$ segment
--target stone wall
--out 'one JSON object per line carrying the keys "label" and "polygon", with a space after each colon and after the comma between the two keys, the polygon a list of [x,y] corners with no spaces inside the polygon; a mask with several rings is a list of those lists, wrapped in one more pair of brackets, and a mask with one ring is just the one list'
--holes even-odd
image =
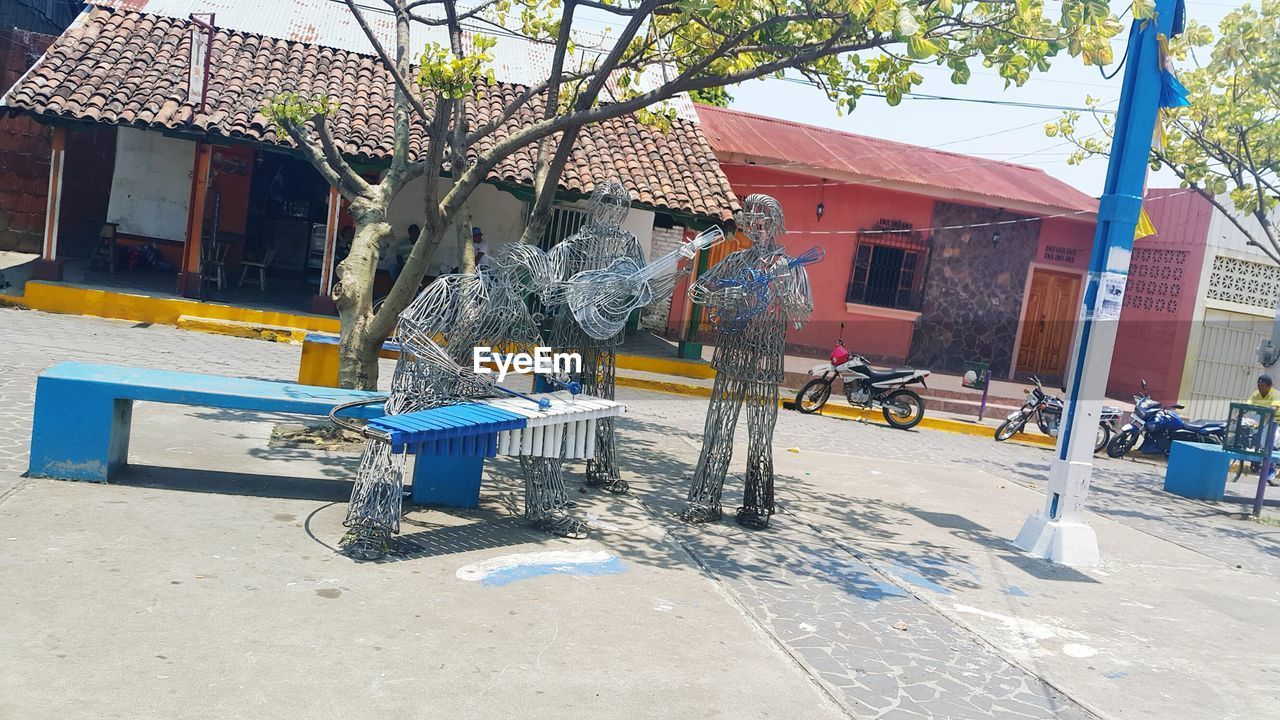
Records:
{"label": "stone wall", "polygon": [[[39,252],[43,235],[50,160],[50,128],[36,123],[27,116],[0,116],[0,186],[0,249],[24,252]],[[21,30],[12,29],[0,34],[0,93],[10,88],[54,40],[52,36]]]}
{"label": "stone wall", "polygon": [[[682,244],[684,235],[684,228],[678,225],[670,228],[666,228],[655,226],[652,232],[652,241],[651,250],[647,259],[651,261],[675,250]],[[671,297],[660,300],[642,311],[640,327],[660,334],[666,332],[671,306]]]}
{"label": "stone wall", "polygon": [[[49,180],[52,128],[25,115],[8,116],[0,114],[0,250],[38,253],[42,247]],[[88,254],[106,217],[113,173],[116,145],[116,127],[94,123],[78,123],[65,126],[67,131],[63,170],[62,203],[59,221],[58,257],[84,256]],[[0,31],[0,93],[12,86],[39,57],[55,38],[51,36],[22,30]]]}
{"label": "stone wall", "polygon": [[[993,375],[1006,375],[1010,369],[1030,264],[1035,258],[1039,244],[1040,220],[1005,224],[932,231],[930,256],[923,287],[924,299],[911,344],[909,364],[936,371],[963,372],[965,361],[989,361]],[[940,202],[935,205],[931,226],[969,226],[1020,218],[1008,212]],[[996,231],[1000,236],[998,244],[991,241]]]}

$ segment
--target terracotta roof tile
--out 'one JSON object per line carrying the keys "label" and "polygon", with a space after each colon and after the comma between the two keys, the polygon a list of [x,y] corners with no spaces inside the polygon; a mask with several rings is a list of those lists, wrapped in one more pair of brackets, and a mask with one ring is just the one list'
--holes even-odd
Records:
{"label": "terracotta roof tile", "polygon": [[[374,59],[354,52],[245,33],[218,30],[213,45],[205,114],[189,102],[187,88],[190,23],[179,19],[97,7],[56,41],[30,72],[4,96],[6,106],[34,114],[185,131],[288,146],[289,138],[279,135],[261,109],[269,98],[282,91],[330,95],[338,104],[330,125],[347,155],[370,161],[388,157],[392,144],[394,86],[389,76]],[[629,115],[585,127],[560,184],[564,191],[587,194],[598,180],[616,173],[628,184],[636,201],[654,208],[707,217],[726,217],[737,201],[696,121],[676,118],[668,131],[643,125]],[[489,179],[528,185],[532,179],[537,147],[526,146],[494,168]],[[483,121],[524,88],[499,82],[471,109],[473,122]],[[521,114],[507,122],[495,135],[512,132],[541,118],[543,103],[535,97]],[[418,123],[412,129],[414,153],[421,147],[425,129]],[[495,142],[493,135],[481,143],[481,152]]]}

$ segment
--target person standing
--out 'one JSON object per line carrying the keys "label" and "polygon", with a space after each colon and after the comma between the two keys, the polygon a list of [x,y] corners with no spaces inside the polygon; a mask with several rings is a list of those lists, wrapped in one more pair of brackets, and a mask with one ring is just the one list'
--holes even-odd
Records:
{"label": "person standing", "polygon": [[482,229],[477,226],[471,228],[475,263],[476,268],[490,267],[489,252],[488,242],[484,239]]}
{"label": "person standing", "polygon": [[[1256,390],[1247,401],[1248,405],[1267,407],[1280,411],[1280,392],[1275,389],[1271,377],[1265,373],[1257,378]],[[1280,448],[1280,423],[1273,424],[1275,434],[1273,442],[1273,448]],[[1273,486],[1277,485],[1276,478],[1278,467],[1273,463],[1270,475],[1267,480],[1268,484]],[[1258,435],[1260,446],[1262,434]]]}
{"label": "person standing", "polygon": [[1266,374],[1258,376],[1256,390],[1250,397],[1247,402],[1251,405],[1280,409],[1280,392],[1275,389],[1273,385],[1272,378]]}

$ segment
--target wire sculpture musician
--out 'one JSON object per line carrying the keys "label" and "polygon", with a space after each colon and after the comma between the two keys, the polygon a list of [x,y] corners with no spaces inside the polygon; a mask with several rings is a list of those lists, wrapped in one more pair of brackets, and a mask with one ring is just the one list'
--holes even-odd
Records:
{"label": "wire sculpture musician", "polygon": [[[598,324],[587,320],[585,329],[576,317],[570,302],[584,309],[580,298],[575,299],[575,279],[581,279],[583,273],[603,270],[619,259],[626,259],[626,268],[638,270],[647,265],[637,237],[620,227],[630,210],[631,198],[625,186],[616,178],[597,184],[590,199],[586,223],[577,233],[561,241],[548,252],[558,283],[548,297],[552,318],[548,344],[559,352],[578,352],[582,359],[582,390],[586,394],[611,400],[615,398],[615,349],[623,341],[621,326],[603,319]],[[626,494],[630,486],[621,478],[617,465],[614,419],[608,418],[597,423],[596,456],[587,462],[586,484],[618,494]],[[644,304],[670,294],[688,269],[646,280],[642,291]],[[544,470],[560,474],[559,460],[530,460],[555,465]],[[608,303],[596,309],[609,313]]]}
{"label": "wire sculpture musician", "polygon": [[709,320],[716,334],[713,361],[716,375],[704,428],[704,441],[681,519],[689,523],[711,522],[722,517],[721,498],[727,471],[732,456],[734,431],[742,404],[747,406],[748,453],[743,506],[737,511],[736,520],[745,527],[765,529],[774,510],[774,477],[771,445],[778,407],[778,387],[784,378],[783,359],[787,323],[798,329],[808,320],[814,305],[805,265],[822,259],[823,253],[818,247],[793,260],[778,243],[785,231],[782,211],[775,198],[756,193],[746,198],[739,225],[752,242],[751,247],[734,252],[698,278],[689,291],[690,301],[707,307]]}
{"label": "wire sculpture musician", "polygon": [[[495,348],[538,343],[538,327],[525,302],[528,295],[547,292],[553,280],[553,269],[546,255],[536,247],[515,243],[502,248],[480,274],[450,274],[435,279],[399,317],[396,335],[401,347],[385,409],[392,416],[498,395],[492,374],[477,374],[471,366],[474,346],[487,345]],[[344,524],[350,529],[339,544],[357,559],[376,559],[388,553],[390,536],[399,532],[406,455],[392,452],[389,443],[372,437],[366,443]],[[537,526],[553,531],[568,523],[562,515],[568,494],[550,478],[525,472],[525,516]],[[580,523],[569,528],[580,533]]]}

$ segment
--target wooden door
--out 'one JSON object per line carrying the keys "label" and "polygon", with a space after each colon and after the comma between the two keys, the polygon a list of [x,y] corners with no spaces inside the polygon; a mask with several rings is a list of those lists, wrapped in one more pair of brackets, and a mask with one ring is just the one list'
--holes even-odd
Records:
{"label": "wooden door", "polygon": [[1033,274],[1024,314],[1017,366],[1018,373],[1038,375],[1043,379],[1061,379],[1065,371],[1078,313],[1080,276],[1074,274],[1036,269]]}

